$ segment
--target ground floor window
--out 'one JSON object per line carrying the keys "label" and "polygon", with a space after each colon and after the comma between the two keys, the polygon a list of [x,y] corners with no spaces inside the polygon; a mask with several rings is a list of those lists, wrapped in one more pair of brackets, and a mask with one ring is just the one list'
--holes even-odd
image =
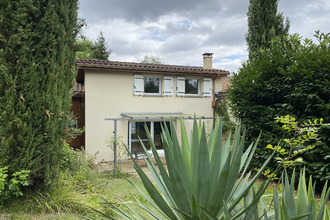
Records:
{"label": "ground floor window", "polygon": [[[131,152],[131,153],[135,154],[135,153],[139,154],[144,153],[142,146],[139,139],[140,138],[145,147],[149,150],[150,150],[150,145],[144,127],[145,123],[146,124],[154,141],[155,147],[158,149],[163,149],[163,145],[161,139],[161,127],[164,122],[158,122],[151,121],[147,122],[129,122],[129,144]],[[165,122],[167,125],[169,128],[169,122]]]}

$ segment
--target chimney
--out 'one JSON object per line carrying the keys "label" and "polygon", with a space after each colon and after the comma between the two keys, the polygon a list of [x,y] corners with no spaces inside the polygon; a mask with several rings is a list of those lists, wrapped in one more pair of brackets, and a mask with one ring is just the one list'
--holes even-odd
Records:
{"label": "chimney", "polygon": [[206,69],[212,69],[212,57],[213,53],[206,53],[202,54],[203,56],[203,68]]}

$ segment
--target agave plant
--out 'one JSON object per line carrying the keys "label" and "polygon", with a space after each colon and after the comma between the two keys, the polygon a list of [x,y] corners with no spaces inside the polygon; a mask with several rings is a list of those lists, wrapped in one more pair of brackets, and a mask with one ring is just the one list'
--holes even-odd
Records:
{"label": "agave plant", "polygon": [[[309,220],[330,220],[329,213],[327,206],[327,202],[329,198],[330,190],[327,186],[327,181],[325,184],[321,195],[319,208],[317,208],[314,193],[314,188],[312,184],[312,176],[309,180],[308,187],[307,189],[305,175],[305,170],[300,172],[300,175],[296,197],[296,200],[294,194],[295,172],[293,172],[290,184],[289,178],[286,172],[284,179],[282,176],[282,180],[283,190],[281,198],[276,187],[273,194],[274,206],[274,210],[266,213],[270,216],[264,218],[266,219],[287,220],[293,219],[296,220],[298,219]],[[266,210],[263,200],[263,196],[261,199],[261,206],[263,210]]]}
{"label": "agave plant", "polygon": [[[162,130],[162,138],[165,154],[167,170],[161,160],[153,143],[150,133],[147,134],[157,166],[155,166],[152,159],[143,145],[147,157],[145,161],[158,187],[154,185],[131,155],[135,168],[143,183],[147,193],[147,195],[132,182],[144,199],[151,203],[147,205],[143,203],[136,197],[134,202],[121,202],[126,208],[125,212],[115,206],[113,209],[118,215],[125,219],[146,219],[146,217],[154,219],[251,219],[259,218],[258,207],[258,203],[260,198],[267,188],[269,181],[265,181],[257,191],[253,190],[253,185],[264,169],[270,158],[265,162],[256,175],[251,178],[250,172],[246,171],[250,162],[259,140],[252,144],[243,152],[245,136],[241,134],[241,126],[237,125],[233,138],[229,135],[224,145],[222,135],[222,124],[220,119],[216,120],[215,127],[212,131],[208,140],[205,128],[201,123],[198,124],[195,118],[190,142],[189,143],[185,127],[181,119],[181,146],[178,139],[172,121],[169,128],[165,126]],[[143,216],[140,210],[138,212],[133,204],[137,205],[140,209],[144,210],[147,216]]]}

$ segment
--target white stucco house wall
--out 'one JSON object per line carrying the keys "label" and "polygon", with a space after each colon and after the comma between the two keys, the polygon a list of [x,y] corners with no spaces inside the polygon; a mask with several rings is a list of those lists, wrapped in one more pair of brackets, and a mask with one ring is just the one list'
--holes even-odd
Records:
{"label": "white stucco house wall", "polygon": [[[177,129],[177,133],[180,134],[180,117],[188,118],[193,116],[211,118],[215,116],[215,93],[222,91],[222,78],[230,75],[228,71],[212,68],[212,53],[204,53],[203,57],[204,63],[203,67],[120,62],[100,60],[77,59],[76,64],[78,71],[74,96],[76,100],[72,109],[77,117],[77,127],[85,126],[85,132],[77,143],[83,146],[88,154],[95,155],[98,161],[114,161],[114,154],[112,149],[108,147],[107,140],[114,136],[115,126],[114,119],[116,119],[116,135],[124,144],[128,146],[132,153],[141,153],[142,149],[138,137],[148,146],[143,125],[146,124],[150,130],[157,148],[161,149],[160,132],[161,123],[171,117]],[[193,120],[184,120],[188,132],[192,127]],[[213,123],[213,119],[205,119],[205,124],[210,128]]]}

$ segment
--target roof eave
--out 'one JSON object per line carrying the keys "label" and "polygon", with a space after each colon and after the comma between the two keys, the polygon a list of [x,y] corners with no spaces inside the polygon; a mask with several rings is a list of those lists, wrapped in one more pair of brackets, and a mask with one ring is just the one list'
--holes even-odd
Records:
{"label": "roof eave", "polygon": [[125,72],[123,71],[129,71],[133,73],[143,73],[162,74],[183,75],[191,75],[208,76],[213,77],[226,76],[230,74],[228,71],[223,71],[208,69],[203,69],[203,71],[197,70],[192,67],[191,70],[184,70],[176,68],[153,68],[147,69],[149,68],[140,68],[117,66],[116,67],[112,66],[103,65],[91,64],[81,64],[77,63],[76,65],[78,69],[95,70],[105,71],[109,70]]}

